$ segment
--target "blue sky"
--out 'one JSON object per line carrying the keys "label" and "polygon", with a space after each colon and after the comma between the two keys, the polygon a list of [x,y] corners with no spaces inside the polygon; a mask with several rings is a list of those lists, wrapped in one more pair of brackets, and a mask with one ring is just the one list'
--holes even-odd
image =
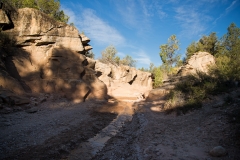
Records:
{"label": "blue sky", "polygon": [[96,58],[100,57],[102,52],[108,45],[114,45],[118,52],[118,56],[123,57],[129,55],[138,61],[137,62],[136,68],[144,67],[148,67],[151,62],[157,66],[162,64],[159,54],[160,51],[159,46],[167,43],[168,38],[173,34],[175,34],[180,42],[180,48],[179,53],[184,57],[187,46],[193,41],[197,41],[204,35],[208,35],[212,32],[216,32],[218,37],[220,37],[227,32],[227,27],[233,22],[240,28],[240,0],[164,0],[61,0],[61,7],[70,18],[69,23],[73,22],[80,32],[84,31],[85,35],[91,39],[90,45],[92,46]]}

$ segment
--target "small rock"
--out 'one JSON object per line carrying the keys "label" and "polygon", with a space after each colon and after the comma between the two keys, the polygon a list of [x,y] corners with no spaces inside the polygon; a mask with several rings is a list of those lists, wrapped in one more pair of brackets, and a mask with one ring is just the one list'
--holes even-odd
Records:
{"label": "small rock", "polygon": [[31,108],[25,111],[28,113],[35,113],[39,110],[38,109],[37,107],[32,107],[34,108]]}
{"label": "small rock", "polygon": [[210,155],[214,157],[218,157],[225,156],[227,153],[226,149],[221,146],[217,146],[215,147],[210,151]]}

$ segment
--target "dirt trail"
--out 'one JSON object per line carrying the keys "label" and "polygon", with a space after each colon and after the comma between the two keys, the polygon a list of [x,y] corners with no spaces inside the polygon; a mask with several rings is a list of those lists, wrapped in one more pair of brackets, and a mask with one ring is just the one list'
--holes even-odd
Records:
{"label": "dirt trail", "polygon": [[[165,102],[164,100],[151,102],[139,101],[121,102],[111,101],[107,103],[103,102],[87,102],[79,104],[70,103],[64,100],[50,101],[44,102],[37,107],[37,111],[33,113],[24,111],[6,114],[0,114],[0,159],[67,159],[71,160],[82,159],[95,159],[93,160],[110,159],[118,160],[127,159],[131,160],[134,159],[144,160],[146,159],[181,160],[203,159],[210,160],[221,159],[225,160],[240,159],[240,124],[235,122],[240,110],[239,89],[227,96],[235,96],[233,103],[225,105],[223,100],[226,95],[215,97],[205,102],[203,108],[178,116],[174,113],[168,115],[160,109]],[[218,145],[220,145],[227,149],[228,155],[218,158],[210,157],[209,150]]]}

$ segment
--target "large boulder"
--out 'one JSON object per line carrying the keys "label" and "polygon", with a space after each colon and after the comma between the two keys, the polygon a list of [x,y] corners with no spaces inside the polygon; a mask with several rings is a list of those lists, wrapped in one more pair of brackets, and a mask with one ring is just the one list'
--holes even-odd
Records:
{"label": "large boulder", "polygon": [[213,65],[215,64],[215,60],[214,56],[207,52],[197,52],[189,59],[188,60],[184,66],[180,69],[178,73],[180,76],[184,76],[188,75],[195,74],[199,71],[200,72],[208,73],[209,66]]}

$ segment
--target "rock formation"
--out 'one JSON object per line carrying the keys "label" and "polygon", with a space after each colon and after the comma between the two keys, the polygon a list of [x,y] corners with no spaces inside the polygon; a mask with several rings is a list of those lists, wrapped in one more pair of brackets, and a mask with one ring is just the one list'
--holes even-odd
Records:
{"label": "rock formation", "polygon": [[190,74],[194,74],[198,71],[202,72],[207,73],[208,71],[209,66],[215,64],[215,61],[214,56],[209,53],[205,52],[197,52],[187,61],[186,65],[183,66],[180,70],[178,74],[181,76],[185,76]]}
{"label": "rock formation", "polygon": [[117,66],[110,64],[105,64],[99,61],[100,60],[95,60],[88,58],[87,57],[88,63],[89,61],[88,66],[89,68],[93,68],[96,72],[96,74],[100,80],[104,82],[107,86],[108,90],[108,94],[113,97],[121,99],[124,99],[128,97],[128,99],[134,99],[142,97],[145,92],[148,91],[152,89],[152,77],[151,73],[141,71],[136,69],[132,67],[122,65],[118,66]]}
{"label": "rock formation", "polygon": [[18,13],[11,14],[11,20],[14,27],[3,32],[8,34],[16,40],[17,48],[13,48],[9,54],[9,48],[5,57],[1,56],[2,65],[0,78],[1,86],[5,89],[7,89],[17,94],[32,93],[56,93],[61,95],[76,102],[81,102],[87,99],[98,99],[103,100],[107,98],[107,89],[104,83],[99,80],[92,69],[86,67],[87,62],[86,58],[83,54],[92,48],[88,43],[90,40],[84,35],[79,35],[78,31],[75,27],[53,20],[45,14],[37,10],[28,8],[18,9]]}
{"label": "rock formation", "polygon": [[197,72],[201,72],[208,73],[208,67],[215,64],[215,62],[214,55],[213,57],[210,53],[204,52],[198,52],[193,55],[190,58],[186,63],[185,65],[181,67],[178,73],[178,75],[168,77],[165,81],[164,79],[163,84],[161,87],[151,90],[146,96],[146,100],[149,101],[155,101],[165,99],[167,94],[172,90],[179,81],[187,81],[187,75],[193,75],[197,73]]}
{"label": "rock formation", "polygon": [[[0,48],[4,54],[0,56],[0,100],[3,99],[9,103],[15,100],[14,105],[20,102],[25,103],[28,101],[23,97],[21,101],[12,95],[17,94],[19,98],[26,94],[35,95],[42,93],[56,94],[67,98],[76,102],[81,102],[90,99],[104,100],[108,98],[108,94],[114,97],[123,97],[142,98],[144,91],[152,89],[152,81],[150,73],[140,71],[127,66],[121,66],[107,65],[95,60],[85,57],[84,53],[93,48],[89,45],[90,39],[83,34],[79,34],[77,29],[73,26],[58,22],[52,19],[45,14],[37,10],[28,8],[23,8],[13,13],[10,17],[1,10],[0,15],[0,23],[7,29],[3,31],[16,40],[16,47],[6,48]],[[10,20],[11,25],[8,24]]]}

